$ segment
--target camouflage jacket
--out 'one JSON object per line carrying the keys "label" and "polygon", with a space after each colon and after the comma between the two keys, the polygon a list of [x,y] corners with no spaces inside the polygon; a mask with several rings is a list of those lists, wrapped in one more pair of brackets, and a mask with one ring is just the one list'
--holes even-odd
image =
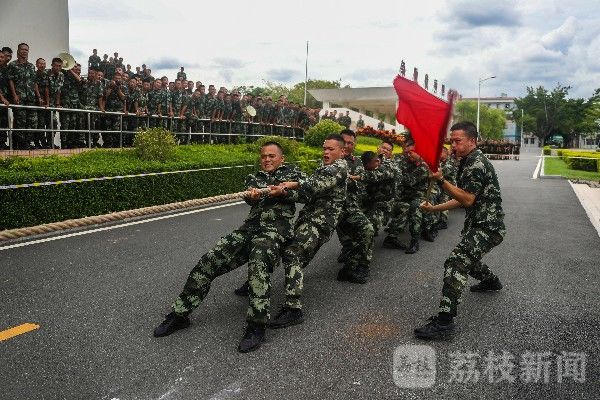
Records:
{"label": "camouflage jacket", "polygon": [[471,229],[483,229],[498,232],[504,235],[505,229],[501,195],[499,184],[494,168],[491,163],[483,154],[479,149],[475,149],[460,161],[457,174],[457,186],[462,189],[476,196],[474,204],[470,207],[466,208],[466,214],[463,233]]}
{"label": "camouflage jacket", "polygon": [[189,109],[192,109],[196,116],[201,119],[206,117],[204,113],[205,109],[205,101],[206,95],[202,95],[202,96],[195,97],[191,97],[190,103],[188,104],[188,111],[190,111]]}
{"label": "camouflage jacket", "polygon": [[455,158],[449,155],[446,160],[441,164],[442,174],[445,180],[449,181],[450,183],[455,184],[456,180],[457,167],[457,163]]}
{"label": "camouflage jacket", "polygon": [[77,81],[77,79],[72,75],[70,71],[67,71],[64,75],[64,83],[61,92],[61,100],[64,107],[71,108],[80,108],[81,106],[79,96],[79,91],[82,81]]}
{"label": "camouflage jacket", "polygon": [[356,123],[356,127],[357,129],[361,128],[364,128],[365,124],[364,125],[364,120],[360,119],[359,120],[358,119]]}
{"label": "camouflage jacket", "polygon": [[242,111],[242,107],[241,102],[237,101],[232,101],[231,106],[231,119],[235,121],[241,121],[243,112]]}
{"label": "camouflage jacket", "polygon": [[62,71],[59,71],[57,75],[53,75],[49,69],[46,75],[46,80],[48,88],[49,94],[49,106],[55,106],[56,102],[57,94],[60,93],[64,84],[64,75]]}
{"label": "camouflage jacket", "polygon": [[142,108],[140,104],[140,100],[141,98],[142,92],[140,88],[135,88],[135,89],[129,92],[129,96],[127,99],[127,109],[129,113],[133,113],[137,112],[135,107],[137,101],[138,110]]}
{"label": "camouflage jacket", "polygon": [[45,88],[48,84],[48,78],[50,71],[51,70],[46,70],[42,71],[36,70],[36,81],[40,95],[44,98]]}
{"label": "camouflage jacket", "polygon": [[184,96],[182,91],[177,91],[177,90],[171,93],[171,103],[173,111],[176,117],[177,116],[178,116],[182,109],[184,100]]}
{"label": "camouflage jacket", "polygon": [[365,170],[362,181],[366,184],[366,195],[363,200],[363,205],[368,206],[376,203],[387,202],[394,198],[397,179],[400,179],[399,171],[395,163],[391,160],[383,159],[380,165],[377,169],[369,171]]}
{"label": "camouflage jacket", "polygon": [[89,57],[88,62],[88,66],[92,68],[98,68],[100,67],[101,59],[98,55],[93,55],[93,54]]}
{"label": "camouflage jacket", "polygon": [[[296,210],[295,204],[298,199],[298,190],[289,190],[287,196],[279,197],[273,197],[263,196],[258,200],[251,200],[247,198],[245,200],[251,207],[249,214],[244,222],[244,226],[252,228],[258,228],[263,231],[266,230],[275,230],[286,238],[290,238],[293,232],[292,223]],[[270,173],[261,170],[253,174],[248,175],[245,181],[245,186],[247,189],[254,188],[262,188],[288,181],[299,181],[306,178],[305,174],[295,165],[283,164],[276,170]]]}
{"label": "camouflage jacket", "polygon": [[402,167],[401,171],[402,177],[402,183],[400,189],[400,198],[407,200],[423,197],[426,193],[428,185],[429,170],[425,163],[421,161],[417,162],[408,159],[408,156],[403,156],[404,160],[401,163]]}
{"label": "camouflage jacket", "polygon": [[[119,86],[107,89],[106,102],[106,111],[116,111],[123,112],[126,104],[128,92],[126,87],[122,82]],[[122,100],[119,94],[120,90],[125,97]]]}
{"label": "camouflage jacket", "polygon": [[8,74],[7,76],[8,70],[8,66],[0,66],[0,92],[4,97],[9,98],[8,93]]}
{"label": "camouflage jacket", "polygon": [[209,94],[210,95],[205,95],[204,108],[204,112],[205,118],[211,119],[213,116],[213,112],[216,110],[217,106],[217,99],[216,97]]}
{"label": "camouflage jacket", "polygon": [[160,102],[162,110],[162,114],[164,115],[168,115],[170,107],[169,106],[172,102],[172,93],[167,89],[162,89],[158,92],[160,93]]}
{"label": "camouflage jacket", "polygon": [[[159,106],[161,103],[161,90],[157,90],[153,89],[152,90],[148,92],[148,100],[147,105],[148,109],[148,113],[152,115],[157,115],[158,113]],[[164,115],[165,111],[161,110]]]}
{"label": "camouflage jacket", "polygon": [[34,88],[36,81],[36,74],[34,65],[32,63],[28,62],[21,64],[16,60],[9,63],[7,72],[8,80],[13,81],[16,93],[20,98],[21,105],[25,102],[34,102],[36,99]]}
{"label": "camouflage jacket", "polygon": [[100,81],[91,81],[87,80],[84,84],[80,96],[80,100],[82,104],[83,108],[90,110],[99,110],[99,100],[103,95],[102,85]]}
{"label": "camouflage jacket", "polygon": [[298,220],[296,224],[306,221],[311,221],[325,227],[331,231],[336,227],[340,215],[344,207],[346,197],[348,170],[347,162],[343,159],[339,159],[328,165],[323,165],[316,169],[314,173],[309,177],[299,181],[299,201],[305,203],[305,205],[299,214]]}
{"label": "camouflage jacket", "polygon": [[348,167],[348,175],[357,175],[362,178],[359,180],[348,179],[346,199],[344,207],[345,211],[360,209],[361,205],[366,193],[365,190],[365,183],[362,179],[365,173],[364,167],[360,158],[352,155],[344,157]]}

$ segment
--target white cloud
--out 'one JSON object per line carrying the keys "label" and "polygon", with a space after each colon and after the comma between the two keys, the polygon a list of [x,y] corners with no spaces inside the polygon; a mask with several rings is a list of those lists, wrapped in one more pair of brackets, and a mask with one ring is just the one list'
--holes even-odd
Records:
{"label": "white cloud", "polygon": [[541,38],[541,42],[546,48],[560,51],[566,54],[575,37],[577,28],[577,21],[575,17],[569,16],[561,26],[547,33]]}

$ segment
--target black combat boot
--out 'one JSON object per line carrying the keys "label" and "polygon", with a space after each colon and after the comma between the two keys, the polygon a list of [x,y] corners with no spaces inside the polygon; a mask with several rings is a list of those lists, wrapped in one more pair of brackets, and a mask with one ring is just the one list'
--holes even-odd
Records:
{"label": "black combat boot", "polygon": [[437,229],[439,230],[443,230],[448,228],[447,221],[443,220],[437,224]]}
{"label": "black combat boot", "polygon": [[249,282],[247,281],[245,281],[243,285],[240,287],[236,289],[235,288],[234,294],[238,296],[244,296],[244,297],[249,295]]}
{"label": "black combat boot", "polygon": [[384,240],[382,245],[384,248],[395,249],[405,250],[406,249],[406,245],[405,245],[399,241],[399,239],[389,236],[387,236]]}
{"label": "black combat boot", "polygon": [[249,323],[246,327],[244,335],[238,347],[238,351],[242,353],[250,352],[258,349],[265,340],[265,326],[256,324]]}
{"label": "black combat boot", "polygon": [[415,336],[422,339],[430,339],[443,338],[448,336],[454,333],[455,325],[453,321],[452,317],[444,316],[441,315],[446,313],[441,313],[439,316],[434,316],[429,318],[429,322],[422,326],[418,328],[414,329]]}
{"label": "black combat boot", "polygon": [[273,321],[268,324],[271,329],[277,329],[284,328],[298,324],[303,323],[303,314],[301,309],[297,308],[292,308],[285,306],[280,309],[280,311]]}
{"label": "black combat boot", "polygon": [[437,231],[433,230],[423,230],[420,237],[429,242],[434,242],[436,237],[437,237]]}
{"label": "black combat boot", "polygon": [[473,285],[470,287],[470,291],[474,292],[495,291],[501,290],[503,287],[501,283],[498,278],[494,276],[493,278],[479,282],[478,284]]}
{"label": "black combat boot", "polygon": [[337,278],[338,281],[347,281],[353,283],[363,284],[367,282],[368,270],[365,274],[360,268],[354,271],[344,266],[338,273]]}
{"label": "black combat boot", "polygon": [[417,238],[412,238],[410,242],[409,247],[405,252],[407,254],[412,254],[416,253],[419,249],[419,239]]}
{"label": "black combat boot", "polygon": [[174,312],[170,312],[172,313],[167,314],[164,321],[160,325],[154,329],[154,337],[162,337],[167,336],[175,332],[175,331],[189,327],[190,323],[188,316],[182,316],[178,315]]}

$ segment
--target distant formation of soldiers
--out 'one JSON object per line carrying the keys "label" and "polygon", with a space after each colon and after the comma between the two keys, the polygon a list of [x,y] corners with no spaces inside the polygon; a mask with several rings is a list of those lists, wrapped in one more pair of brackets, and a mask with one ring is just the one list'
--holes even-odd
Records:
{"label": "distant formation of soldiers", "polygon": [[489,159],[496,160],[514,159],[517,160],[519,159],[520,151],[520,143],[515,143],[505,140],[496,140],[489,139],[485,140],[478,141],[478,147]]}
{"label": "distant formation of soldiers", "polygon": [[[120,131],[135,132],[138,128],[163,127],[176,132],[180,143],[209,143],[209,135],[188,135],[183,133],[211,133],[213,143],[237,141],[240,137],[249,140],[258,135],[275,135],[301,138],[305,130],[319,121],[319,110],[290,102],[284,95],[276,99],[241,93],[221,87],[218,91],[214,85],[205,86],[202,82],[188,81],[183,66],[177,74],[177,78],[173,83],[165,76],[155,80],[150,69],[145,64],[133,71],[130,65],[124,66],[122,57],[115,53],[113,57],[99,58],[96,48],[88,59],[88,77],[81,76],[81,65],[77,64],[71,69],[63,71],[61,58],[53,58],[50,70],[46,68],[46,61],[39,57],[34,66],[28,59],[29,47],[25,42],[18,45],[17,60],[12,61],[12,50],[5,46],[0,53],[0,104],[89,110],[103,113],[90,113],[89,120],[86,113],[66,111],[60,111],[59,116],[47,110],[14,108],[13,149],[52,148],[55,135],[49,129],[61,129],[61,147],[68,148],[87,146],[98,147],[132,146],[133,134],[121,134]],[[0,110],[0,149],[7,149],[8,110],[4,106]],[[128,114],[123,116],[105,112],[116,112]],[[86,133],[92,130],[91,137]]]}

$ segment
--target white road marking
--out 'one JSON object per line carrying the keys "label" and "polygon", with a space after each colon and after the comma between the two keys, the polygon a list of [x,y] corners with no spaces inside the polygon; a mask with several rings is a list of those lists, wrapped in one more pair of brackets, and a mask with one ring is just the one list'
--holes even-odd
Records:
{"label": "white road marking", "polygon": [[225,400],[233,397],[240,393],[242,391],[241,386],[241,382],[237,381],[239,382],[234,382],[222,390],[212,395],[208,400]]}
{"label": "white road marking", "polygon": [[142,224],[159,220],[167,219],[212,210],[236,205],[245,204],[242,200],[241,202],[236,202],[188,211],[180,213],[151,218],[107,227],[98,228],[90,230],[78,232],[41,239],[0,247],[0,251],[42,243],[66,238],[85,235],[98,232],[121,228],[134,225]]}
{"label": "white road marking", "polygon": [[532,179],[538,179],[541,166],[542,160],[541,156],[539,160],[533,174]]}
{"label": "white road marking", "polygon": [[596,230],[600,237],[600,189],[590,187],[586,184],[575,184],[570,181],[568,181],[580,202],[593,226]]}

